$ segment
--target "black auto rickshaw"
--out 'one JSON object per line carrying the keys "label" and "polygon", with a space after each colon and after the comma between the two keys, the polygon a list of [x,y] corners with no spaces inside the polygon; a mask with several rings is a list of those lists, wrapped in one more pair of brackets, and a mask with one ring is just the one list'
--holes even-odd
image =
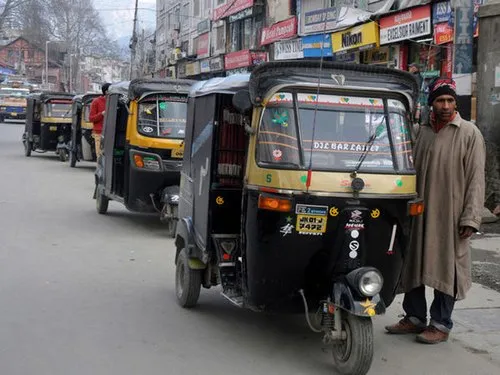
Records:
{"label": "black auto rickshaw", "polygon": [[89,119],[91,101],[101,94],[93,93],[88,93],[84,95],[78,95],[73,98],[72,107],[71,141],[69,152],[69,163],[70,167],[75,167],[77,162],[82,161],[96,161],[96,156],[95,143],[92,136],[93,124]]}
{"label": "black auto rickshaw", "polygon": [[27,111],[25,129],[22,140],[24,145],[25,152],[25,156],[30,157],[32,151],[43,152],[54,151],[58,154],[61,161],[66,161],[67,159],[71,134],[71,106],[73,95],[67,93],[55,92],[43,92],[29,95],[27,101]]}
{"label": "black auto rickshaw", "polygon": [[184,158],[181,180],[179,219],[176,235],[176,297],[182,307],[193,307],[197,302],[201,286],[208,288],[221,284],[223,296],[236,305],[258,311],[292,311],[304,307],[310,328],[323,334],[323,341],[331,345],[336,368],[343,374],[366,374],[371,364],[373,353],[372,317],[383,313],[394,299],[407,246],[412,216],[421,214],[423,206],[416,193],[416,180],[412,160],[411,118],[418,89],[414,78],[408,73],[380,67],[312,61],[289,61],[260,64],[251,74],[212,79],[194,85],[189,95]]}
{"label": "black auto rickshaw", "polygon": [[129,210],[139,212],[158,212],[162,221],[166,222],[169,234],[174,235],[177,222],[177,212],[180,171],[182,164],[186,120],[187,94],[193,81],[181,80],[137,79],[129,83],[111,84],[108,93],[103,130],[103,156],[98,162],[96,173],[96,199],[97,211],[102,214],[106,213],[110,199],[123,203]]}

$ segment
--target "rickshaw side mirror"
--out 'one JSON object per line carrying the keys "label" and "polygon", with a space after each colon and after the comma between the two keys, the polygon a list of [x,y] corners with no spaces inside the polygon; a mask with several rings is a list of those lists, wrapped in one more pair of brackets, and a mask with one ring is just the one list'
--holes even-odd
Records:
{"label": "rickshaw side mirror", "polygon": [[240,113],[245,114],[249,112],[252,108],[252,104],[250,99],[250,95],[248,90],[240,90],[233,95],[232,102],[233,105]]}

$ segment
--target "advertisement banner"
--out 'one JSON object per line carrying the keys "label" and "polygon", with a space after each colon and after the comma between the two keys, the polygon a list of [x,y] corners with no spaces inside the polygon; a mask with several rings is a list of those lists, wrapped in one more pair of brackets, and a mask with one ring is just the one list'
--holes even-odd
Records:
{"label": "advertisement banner", "polygon": [[442,2],[434,3],[433,6],[433,10],[432,23],[435,24],[447,22],[452,18],[452,12],[451,5],[450,1],[444,1]]}
{"label": "advertisement banner", "polygon": [[210,72],[210,61],[207,59],[205,60],[200,61],[200,72],[202,73],[206,73]]}
{"label": "advertisement banner", "polygon": [[331,46],[331,34],[318,34],[320,35],[303,36],[302,41],[303,53],[304,57],[331,57],[333,54]]}
{"label": "advertisement banner", "polygon": [[198,61],[194,61],[196,62],[193,62],[186,64],[185,71],[185,75],[188,76],[192,76],[200,74],[200,62]]}
{"label": "advertisement banner", "polygon": [[386,44],[408,39],[412,39],[431,34],[431,8],[429,4],[424,6],[412,9],[389,16],[380,19],[380,44]]}
{"label": "advertisement banner", "polygon": [[297,33],[297,18],[294,16],[286,20],[276,23],[269,27],[267,27],[262,30],[261,41],[261,46],[267,45],[284,39],[288,39],[295,36]]}
{"label": "advertisement banner", "polygon": [[279,42],[274,43],[274,60],[300,59],[304,57],[302,39],[298,39],[290,40]]}
{"label": "advertisement banner", "polygon": [[251,7],[254,5],[254,0],[226,0],[226,3],[217,7],[213,10],[213,14],[212,19],[215,21],[224,18],[228,17],[241,11]]}
{"label": "advertisement banner", "polygon": [[364,50],[374,48],[379,46],[379,28],[377,22],[371,22],[338,32],[332,34],[332,49],[333,53],[340,53],[355,50]]}
{"label": "advertisement banner", "polygon": [[207,33],[199,35],[198,39],[197,48],[197,54],[198,58],[202,58],[210,56],[209,55],[209,33]]}
{"label": "advertisement banner", "polygon": [[305,12],[304,33],[317,33],[325,31],[333,30],[336,26],[337,22],[337,8],[327,8],[325,9],[320,9],[308,12]]}
{"label": "advertisement banner", "polygon": [[474,12],[473,23],[474,37],[478,37],[479,35],[479,25],[478,18],[477,13],[478,15],[479,7],[486,1],[484,0],[474,0]]}
{"label": "advertisement banner", "polygon": [[223,58],[222,56],[219,56],[209,59],[210,69],[211,72],[215,72],[223,70],[224,63],[223,62]]}
{"label": "advertisement banner", "polygon": [[382,47],[368,51],[366,53],[366,62],[370,64],[386,64],[389,62],[390,58],[390,50],[388,46],[384,47]]}
{"label": "advertisement banner", "polygon": [[224,64],[225,70],[232,70],[240,68],[248,67],[248,66],[252,65],[252,59],[251,54],[249,50],[242,50],[232,53],[226,54],[224,60]]}
{"label": "advertisement banner", "polygon": [[453,39],[454,29],[447,23],[442,23],[434,25],[434,42],[439,45],[451,42]]}

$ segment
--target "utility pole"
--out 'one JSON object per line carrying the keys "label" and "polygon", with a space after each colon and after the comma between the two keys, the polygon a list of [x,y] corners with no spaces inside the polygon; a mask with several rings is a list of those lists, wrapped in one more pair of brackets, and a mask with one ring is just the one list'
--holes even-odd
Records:
{"label": "utility pole", "polygon": [[134,77],[134,65],[136,61],[136,57],[137,35],[137,22],[138,4],[138,0],[136,0],[135,3],[134,17],[133,24],[133,30],[132,37],[130,42],[131,56],[130,78],[131,79],[135,78]]}

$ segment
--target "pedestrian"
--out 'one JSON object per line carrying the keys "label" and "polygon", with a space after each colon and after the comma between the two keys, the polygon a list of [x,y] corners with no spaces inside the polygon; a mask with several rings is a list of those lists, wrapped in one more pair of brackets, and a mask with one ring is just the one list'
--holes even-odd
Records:
{"label": "pedestrian", "polygon": [[94,139],[95,143],[95,148],[97,157],[101,156],[101,135],[102,131],[106,105],[106,98],[107,94],[110,84],[105,82],[102,86],[102,91],[103,95],[98,97],[93,100],[91,104],[89,118],[93,125],[92,135]]}
{"label": "pedestrian", "polygon": [[[471,259],[469,239],[473,233],[479,230],[485,192],[485,145],[483,137],[475,125],[461,118],[456,106],[456,86],[452,79],[440,78],[430,85],[428,103],[432,108],[429,124],[420,126],[414,148],[414,160],[417,177],[417,190],[425,205],[423,216],[416,217],[412,231],[410,246],[401,277],[401,291],[406,293],[404,297],[403,306],[405,317],[395,325],[385,327],[388,332],[394,334],[415,334],[418,342],[432,344],[446,341],[453,326],[452,317],[455,302],[464,298],[471,285]],[[430,308],[430,324],[427,326],[427,307],[425,293],[425,286],[434,288],[434,299]]]}

